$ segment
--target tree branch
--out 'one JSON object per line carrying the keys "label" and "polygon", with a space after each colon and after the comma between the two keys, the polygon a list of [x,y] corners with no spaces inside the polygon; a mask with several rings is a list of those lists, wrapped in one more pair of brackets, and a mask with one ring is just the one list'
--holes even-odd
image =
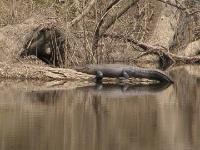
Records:
{"label": "tree branch", "polygon": [[158,1],[169,5],[177,8],[178,9],[182,10],[186,10],[187,9],[180,6],[176,5],[178,4],[171,3],[170,1],[160,0],[156,0]]}
{"label": "tree branch", "polygon": [[180,10],[184,11],[189,15],[191,16],[195,14],[200,12],[200,10],[196,10],[192,12],[190,12],[190,10],[186,8],[186,7],[181,4],[182,3],[178,1],[178,2],[180,6],[178,6],[178,5],[166,0],[167,1],[163,0],[156,0],[158,1],[169,5],[175,7]]}
{"label": "tree branch", "polygon": [[85,8],[84,9],[82,13],[71,21],[67,23],[69,27],[72,26],[77,23],[90,11],[94,4],[95,4],[96,0],[91,0],[87,7]]}
{"label": "tree branch", "polygon": [[139,1],[139,0],[116,0],[110,4],[106,10],[107,10],[102,17],[96,28],[93,39],[92,45],[92,49],[93,55],[97,55],[97,51],[98,43],[99,39],[102,37],[103,33],[104,33],[114,24],[116,20],[122,16],[125,12]]}
{"label": "tree branch", "polygon": [[[116,39],[121,40],[123,40],[131,43],[135,45],[140,47],[140,48],[144,50],[144,52],[139,56],[133,59],[138,59],[144,56],[151,54],[155,54],[159,56],[160,58],[162,57],[164,61],[167,60],[168,60],[167,65],[176,63],[177,64],[182,64],[182,63],[186,64],[190,64],[199,63],[200,61],[200,56],[194,56],[190,57],[186,56],[182,56],[178,55],[168,52],[168,49],[166,52],[166,48],[161,46],[156,46],[141,42],[137,41],[138,40],[133,39],[129,36],[126,36],[118,34],[103,34],[103,37],[107,37]],[[165,63],[167,62],[163,62],[164,67],[165,65]]]}

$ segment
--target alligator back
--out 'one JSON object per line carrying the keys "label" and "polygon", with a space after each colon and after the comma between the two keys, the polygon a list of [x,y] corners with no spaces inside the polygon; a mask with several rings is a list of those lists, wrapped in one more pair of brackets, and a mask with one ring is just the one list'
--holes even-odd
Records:
{"label": "alligator back", "polygon": [[88,74],[95,75],[96,75],[97,71],[101,71],[102,72],[104,77],[112,77],[114,78],[121,77],[121,74],[123,70],[123,66],[122,65],[112,64],[89,64],[91,65],[87,65],[78,70],[78,69],[75,70],[80,71]]}

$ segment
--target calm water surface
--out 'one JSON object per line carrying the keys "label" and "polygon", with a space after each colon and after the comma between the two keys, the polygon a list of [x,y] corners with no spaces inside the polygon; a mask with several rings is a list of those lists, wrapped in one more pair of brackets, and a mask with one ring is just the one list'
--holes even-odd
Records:
{"label": "calm water surface", "polygon": [[95,150],[187,150],[200,150],[200,71],[199,67],[188,66],[174,70],[169,73],[176,83],[168,87],[167,85],[142,86],[118,85],[89,86],[66,90],[57,88],[49,90],[39,90],[31,89],[30,83],[25,83],[26,86],[22,88],[21,83],[8,84],[2,81],[0,85],[0,150]]}

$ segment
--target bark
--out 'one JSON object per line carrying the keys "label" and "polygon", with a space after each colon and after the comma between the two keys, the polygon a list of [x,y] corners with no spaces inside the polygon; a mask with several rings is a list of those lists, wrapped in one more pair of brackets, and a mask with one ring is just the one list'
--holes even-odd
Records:
{"label": "bark", "polygon": [[190,57],[191,56],[195,56],[200,54],[200,40],[199,40],[189,43],[185,49],[179,52],[180,55],[181,53],[181,55]]}
{"label": "bark", "polygon": [[[174,0],[169,1],[157,0],[163,3],[162,5],[163,9],[160,16],[158,21],[157,21],[155,30],[151,36],[148,41],[144,41],[151,45],[158,45],[165,48],[163,50],[167,51],[169,56],[173,57],[173,61],[177,63],[199,63],[199,57],[197,56],[199,53],[199,41],[196,41],[192,42],[193,38],[193,34],[192,31],[195,26],[194,23],[193,16],[194,12],[192,12],[186,8],[184,4],[188,2],[187,0],[176,1]],[[177,55],[171,53],[169,52],[177,53]],[[188,57],[190,56],[194,56],[195,57]]]}
{"label": "bark", "polygon": [[[164,47],[168,49],[169,49],[171,44],[172,44],[175,33],[175,29],[178,25],[177,17],[179,17],[180,13],[177,8],[170,5],[171,6],[167,5],[166,6],[163,2],[160,7],[162,7],[162,10],[160,14],[159,18],[156,23],[155,25],[155,29],[154,31],[148,40],[144,42],[148,43],[152,45],[159,45]],[[175,3],[175,0],[173,0],[171,1]]]}
{"label": "bark", "polygon": [[[173,0],[168,1],[160,0],[156,0],[162,2],[163,8],[163,9],[159,18],[158,22],[156,23],[156,27],[153,34],[152,34],[150,39],[146,42],[152,45],[159,45],[165,47],[166,49],[171,51],[177,53],[177,51],[183,51],[187,46],[187,45],[190,47],[186,48],[192,47],[188,45],[194,40],[193,39],[194,34],[192,32],[196,25],[197,27],[199,23],[194,24],[195,20],[194,17],[199,18],[199,17],[196,13],[199,11],[193,11],[188,9],[189,6],[186,7],[187,3],[191,1],[187,0],[183,0],[179,1]],[[194,52],[197,50],[191,50]],[[188,50],[186,50],[187,52],[188,54]],[[186,55],[188,56],[192,55],[190,54],[191,55]],[[195,55],[195,53],[192,54]]]}

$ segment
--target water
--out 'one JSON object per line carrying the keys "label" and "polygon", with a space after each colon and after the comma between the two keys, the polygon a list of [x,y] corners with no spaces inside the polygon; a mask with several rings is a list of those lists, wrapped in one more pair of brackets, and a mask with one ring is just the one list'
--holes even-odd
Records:
{"label": "water", "polygon": [[200,72],[198,66],[184,67],[172,71],[171,75],[176,83],[168,87],[167,85],[151,86],[126,86],[120,85],[90,86],[67,90],[61,86],[45,86],[49,88],[44,88],[39,84],[35,84],[27,82],[8,82],[2,81],[0,85],[0,150],[95,150],[187,150],[196,150],[200,149],[200,92],[198,92],[200,87]]}

